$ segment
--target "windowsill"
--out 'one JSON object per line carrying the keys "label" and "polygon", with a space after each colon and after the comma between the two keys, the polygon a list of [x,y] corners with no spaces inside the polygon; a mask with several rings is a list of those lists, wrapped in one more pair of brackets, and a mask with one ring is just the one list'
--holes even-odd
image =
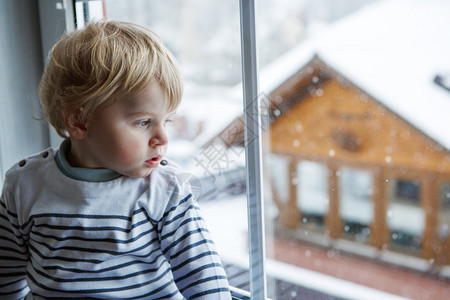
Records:
{"label": "windowsill", "polygon": [[281,234],[281,230],[276,230],[277,234],[284,238],[297,240],[325,248],[330,248],[351,254],[396,266],[405,268],[416,271],[438,275],[441,277],[450,278],[450,265],[440,266],[434,266],[430,261],[417,257],[388,250],[379,250],[372,246],[359,243],[344,239],[338,239],[334,240],[323,234],[316,232],[306,231],[299,229],[287,231],[284,227]]}

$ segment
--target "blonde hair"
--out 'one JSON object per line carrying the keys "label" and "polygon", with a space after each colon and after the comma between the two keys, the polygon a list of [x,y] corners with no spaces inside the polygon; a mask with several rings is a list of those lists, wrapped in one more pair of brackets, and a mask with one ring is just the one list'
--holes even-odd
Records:
{"label": "blonde hair", "polygon": [[165,48],[157,34],[145,27],[127,22],[105,21],[97,21],[88,24],[85,28],[64,35],[56,44],[50,52],[47,66],[42,77],[39,89],[39,96],[45,115],[61,137],[69,137],[65,127],[65,114],[74,112],[79,120],[87,120],[92,112],[101,107],[111,104],[119,98],[127,94],[139,92],[155,79],[160,83],[169,100],[169,108],[173,110],[179,105],[183,91],[183,84],[181,74],[174,58],[170,52]]}

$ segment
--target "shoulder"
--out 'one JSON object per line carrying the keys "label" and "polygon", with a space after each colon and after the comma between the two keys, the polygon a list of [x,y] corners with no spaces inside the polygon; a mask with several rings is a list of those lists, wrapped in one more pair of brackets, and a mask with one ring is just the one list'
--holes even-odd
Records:
{"label": "shoulder", "polygon": [[5,184],[17,182],[16,181],[20,178],[21,181],[31,177],[39,176],[40,171],[48,164],[54,162],[54,156],[57,149],[49,148],[24,158],[15,164],[6,172],[5,179]]}
{"label": "shoulder", "polygon": [[183,181],[181,179],[183,176],[183,170],[178,164],[171,160],[165,159],[163,164],[159,164],[158,168],[154,169],[150,175],[150,188],[161,191],[167,191],[171,193],[176,189],[178,189],[183,185]]}
{"label": "shoulder", "polygon": [[158,166],[159,167],[153,170],[150,176],[150,193],[153,197],[152,198],[157,200],[157,204],[153,203],[164,211],[160,211],[161,215],[166,210],[178,205],[185,199],[192,198],[192,190],[190,180],[193,174],[186,172],[177,164],[171,160],[166,159],[167,164]]}

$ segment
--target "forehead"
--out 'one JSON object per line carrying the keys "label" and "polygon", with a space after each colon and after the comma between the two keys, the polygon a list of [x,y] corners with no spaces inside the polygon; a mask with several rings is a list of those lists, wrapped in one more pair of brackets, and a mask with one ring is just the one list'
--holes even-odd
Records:
{"label": "forehead", "polygon": [[169,112],[169,100],[166,92],[158,82],[153,81],[141,90],[135,93],[126,96],[119,100],[123,109],[131,113],[142,110],[147,110],[165,112]]}

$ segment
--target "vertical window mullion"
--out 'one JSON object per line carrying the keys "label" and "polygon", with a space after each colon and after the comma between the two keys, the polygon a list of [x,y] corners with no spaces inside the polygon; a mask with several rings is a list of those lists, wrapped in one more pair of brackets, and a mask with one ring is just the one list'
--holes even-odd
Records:
{"label": "vertical window mullion", "polygon": [[258,81],[255,20],[255,7],[254,0],[240,0],[241,49],[242,65],[243,96],[244,98],[244,124],[245,144],[247,177],[246,175],[247,189],[248,225],[250,255],[249,259],[250,265],[250,285],[251,299],[266,299],[265,258],[263,208],[262,169],[261,130],[260,110],[258,92]]}

